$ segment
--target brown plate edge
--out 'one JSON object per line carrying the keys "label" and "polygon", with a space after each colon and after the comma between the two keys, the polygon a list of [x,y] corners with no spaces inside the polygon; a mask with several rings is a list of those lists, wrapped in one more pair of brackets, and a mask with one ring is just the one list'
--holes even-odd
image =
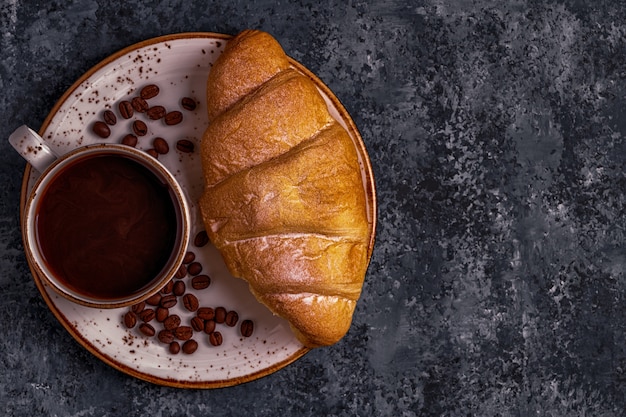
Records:
{"label": "brown plate edge", "polygon": [[[99,359],[113,368],[137,378],[154,384],[178,388],[196,389],[204,389],[223,388],[237,385],[255,380],[273,373],[285,367],[305,355],[311,349],[304,347],[288,358],[263,370],[241,377],[217,381],[184,381],[158,377],[133,369],[118,362],[103,354],[89,341],[80,335],[65,316],[58,310],[46,291],[44,283],[28,262],[36,286],[53,314],[78,343]],[[312,80],[327,96],[331,100],[352,134],[360,156],[364,164],[366,182],[365,187],[368,201],[371,205],[372,215],[372,221],[370,225],[370,241],[368,247],[368,265],[373,253],[375,241],[378,208],[377,204],[375,183],[372,166],[365,145],[356,125],[343,105],[326,84],[308,69],[294,59],[289,58],[292,65]],[[42,136],[58,110],[78,86],[102,67],[128,53],[143,47],[162,42],[187,38],[218,38],[226,41],[230,39],[231,35],[208,32],[185,32],[176,34],[165,35],[145,40],[129,46],[109,56],[94,66],[81,76],[57,101],[42,124],[38,133]],[[25,168],[21,187],[20,206],[20,224],[22,229],[27,192],[32,166],[28,163]]]}

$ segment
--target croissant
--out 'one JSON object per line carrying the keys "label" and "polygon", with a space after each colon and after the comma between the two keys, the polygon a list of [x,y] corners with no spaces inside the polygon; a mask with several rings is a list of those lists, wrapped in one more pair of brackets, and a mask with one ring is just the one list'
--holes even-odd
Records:
{"label": "croissant", "polygon": [[200,148],[205,187],[199,203],[203,221],[210,239],[220,252],[231,274],[247,281],[254,296],[274,313],[286,319],[298,339],[310,348],[334,344],[344,336],[350,327],[354,310],[360,295],[369,260],[368,249],[373,232],[367,214],[365,189],[356,149],[346,130],[332,117],[324,100],[311,80],[293,68],[287,56],[277,41],[265,32],[246,30],[230,40],[210,71],[207,83],[209,125],[203,136]]}

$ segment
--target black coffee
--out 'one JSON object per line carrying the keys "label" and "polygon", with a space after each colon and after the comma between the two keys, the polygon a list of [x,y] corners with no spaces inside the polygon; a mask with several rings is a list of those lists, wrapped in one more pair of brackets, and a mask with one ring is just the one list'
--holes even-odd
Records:
{"label": "black coffee", "polygon": [[148,168],[130,158],[113,154],[101,154],[81,159],[69,165],[56,175],[45,189],[36,212],[36,229],[38,242],[45,262],[52,272],[67,285],[80,293],[101,299],[114,299],[137,293],[154,279],[164,267],[171,256],[177,238],[177,212],[169,186],[160,181]]}

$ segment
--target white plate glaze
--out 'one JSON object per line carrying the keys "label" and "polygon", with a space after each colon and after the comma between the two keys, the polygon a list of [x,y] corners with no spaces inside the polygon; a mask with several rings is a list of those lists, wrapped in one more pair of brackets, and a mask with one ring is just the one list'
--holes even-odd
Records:
{"label": "white plate glaze", "polygon": [[[146,121],[149,131],[147,135],[139,138],[138,149],[149,149],[154,137],[161,136],[169,142],[171,152],[158,158],[178,179],[188,196],[192,215],[192,241],[189,246],[213,281],[208,289],[197,291],[191,290],[190,277],[185,278],[188,291],[197,294],[201,306],[215,307],[220,306],[239,312],[240,321],[251,318],[256,326],[250,338],[241,337],[238,325],[232,328],[219,324],[225,342],[217,348],[209,344],[207,335],[196,332],[193,337],[200,345],[195,353],[173,355],[155,338],[146,338],[136,328],[128,330],[123,324],[122,318],[127,309],[100,310],[81,306],[61,298],[34,274],[34,280],[51,310],[72,336],[97,357],[122,372],[161,385],[194,388],[214,388],[234,385],[267,375],[293,362],[308,351],[294,336],[286,321],[273,315],[251,295],[245,282],[230,276],[217,250],[211,244],[199,249],[193,246],[193,236],[204,228],[198,211],[197,202],[203,187],[199,154],[195,153],[181,153],[175,149],[177,139],[190,139],[197,147],[207,125],[205,92],[207,75],[213,62],[220,54],[230,36],[211,33],[188,33],[154,38],[129,47],[109,57],[86,73],[68,90],[51,111],[39,132],[51,146],[63,153],[79,146],[104,141],[91,131],[91,123],[101,119],[104,109],[114,109],[118,122],[111,128],[112,134],[105,141],[119,142],[124,135],[131,132],[131,122],[137,118]],[[149,83],[160,86],[160,95],[148,101],[152,105],[160,104],[171,110],[180,110],[184,115],[183,123],[168,127],[161,121],[148,121],[146,116],[136,114],[129,121],[120,117],[117,106],[120,101],[138,95],[140,89]],[[322,82],[296,62],[293,66],[315,80],[331,111],[350,133],[360,154],[365,184],[370,200],[373,246],[376,204],[371,166],[358,132],[343,107]],[[38,175],[36,171],[27,165],[22,188],[22,207]],[[199,104],[193,112],[182,109],[179,101],[184,97],[193,97]],[[185,325],[192,319],[193,313],[186,312],[180,303],[169,311],[181,316]],[[153,322],[158,330],[160,324]]]}

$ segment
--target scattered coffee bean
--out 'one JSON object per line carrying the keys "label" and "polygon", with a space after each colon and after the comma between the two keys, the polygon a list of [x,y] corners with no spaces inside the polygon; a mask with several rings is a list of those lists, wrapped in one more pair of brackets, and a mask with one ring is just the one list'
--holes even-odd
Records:
{"label": "scattered coffee bean", "polygon": [[175,338],[174,334],[175,333],[171,330],[164,329],[166,330],[160,330],[157,336],[158,340],[163,343],[165,344],[169,344],[173,342]]}
{"label": "scattered coffee bean", "polygon": [[218,331],[215,331],[209,334],[209,341],[211,345],[216,346],[220,346],[223,342],[222,334]]}
{"label": "scattered coffee bean", "polygon": [[173,289],[172,291],[174,295],[179,296],[179,297],[185,294],[186,288],[186,284],[182,281],[176,281],[174,284]]}
{"label": "scattered coffee bean", "polygon": [[211,283],[211,278],[207,275],[198,275],[194,277],[193,277],[191,281],[191,285],[193,289],[200,290],[205,289],[209,287]]}
{"label": "scattered coffee bean", "polygon": [[105,123],[101,121],[96,121],[93,125],[92,129],[95,134],[102,138],[107,138],[110,136],[111,132],[109,126]]}
{"label": "scattered coffee bean", "polygon": [[254,325],[252,321],[248,319],[244,320],[243,320],[241,324],[240,329],[242,336],[246,337],[250,337],[253,333],[254,327]]}
{"label": "scattered coffee bean", "polygon": [[124,100],[119,103],[118,108],[120,115],[125,119],[129,119],[133,116],[134,112],[131,102]]}
{"label": "scattered coffee bean", "polygon": [[169,351],[170,353],[175,355],[179,353],[180,351],[180,344],[177,342],[175,341],[169,344]]}
{"label": "scattered coffee bean", "polygon": [[124,323],[127,328],[132,328],[136,325],[137,321],[137,317],[135,313],[132,311],[128,311],[124,316]]}
{"label": "scattered coffee bean", "polygon": [[167,154],[169,151],[169,146],[166,140],[160,137],[156,137],[153,142],[153,146],[156,152],[160,154]]}
{"label": "scattered coffee bean", "polygon": [[155,312],[156,320],[159,322],[163,322],[168,318],[169,314],[169,310],[166,308],[162,307],[158,307]]}
{"label": "scattered coffee bean", "polygon": [[204,327],[203,331],[207,334],[210,334],[214,332],[216,327],[216,323],[215,320],[208,320],[204,322]]}
{"label": "scattered coffee bean", "polygon": [[140,332],[149,337],[150,337],[154,336],[156,332],[155,331],[154,327],[147,323],[142,323],[139,327]]}
{"label": "scattered coffee bean", "polygon": [[183,119],[183,114],[179,111],[175,110],[168,113],[164,116],[165,123],[168,125],[175,125],[181,123]]}
{"label": "scattered coffee bean", "polygon": [[180,279],[182,279],[186,277],[187,275],[187,269],[185,265],[181,265],[175,274],[175,278]]}
{"label": "scattered coffee bean", "polygon": [[207,307],[202,307],[197,309],[196,316],[204,320],[210,320],[214,319],[215,315],[215,311],[213,308]]}
{"label": "scattered coffee bean", "polygon": [[[159,292],[145,301],[132,305],[123,317],[124,325],[128,328],[135,328],[140,319],[139,331],[150,338],[158,333],[149,322],[155,319],[163,325],[163,329],[159,331],[157,337],[160,342],[168,345],[169,352],[174,355],[179,353],[181,349],[187,354],[193,354],[198,348],[198,343],[192,337],[194,332],[202,331],[209,334],[209,343],[214,346],[220,346],[223,342],[223,335],[216,329],[216,325],[224,323],[230,327],[236,326],[239,321],[238,313],[234,310],[228,311],[223,307],[212,308],[208,307],[199,308],[199,299],[192,293],[186,293],[187,285],[182,279],[191,274],[191,287],[197,291],[211,286],[211,278],[205,274],[201,274],[204,265],[197,261],[194,251],[189,251],[184,256],[183,263],[175,274],[175,278],[166,284]],[[182,112],[176,110],[168,112],[164,106],[158,105],[150,106],[147,101],[160,93],[158,85],[150,84],[141,89],[138,96],[128,100],[121,100],[118,104],[119,115],[124,119],[131,119],[135,113],[146,113],[147,118],[154,120],[163,118],[166,125],[175,125],[181,123],[184,118]],[[117,117],[112,108],[103,112],[103,121],[96,121],[92,127],[93,132],[101,138],[108,138],[112,132],[109,127],[117,124]],[[148,135],[148,127],[143,120],[133,120],[132,131],[121,139],[121,143],[135,148],[139,142],[138,137]],[[170,308],[176,306],[178,297],[182,297],[183,306],[187,311],[197,313],[190,321],[191,326],[181,325],[182,318],[175,314],[170,314]],[[152,141],[153,148],[144,151],[156,158],[169,152],[169,144],[165,139],[158,137]],[[195,145],[191,140],[181,139],[176,142],[176,150],[185,153],[195,152]],[[255,324],[250,320],[242,320],[240,327],[241,336],[251,337]],[[183,97],[180,103],[183,110],[192,111],[197,109],[198,103],[193,97]],[[196,247],[203,247],[209,243],[208,234],[203,230],[196,234],[193,242]],[[174,339],[186,342],[181,344]],[[146,308],[147,304],[154,308]]]}
{"label": "scattered coffee bean", "polygon": [[151,309],[146,309],[139,313],[139,317],[142,321],[147,323],[148,322],[152,321],[155,317],[156,315],[155,310]]}
{"label": "scattered coffee bean", "polygon": [[226,314],[225,319],[224,321],[226,325],[230,327],[234,327],[237,323],[239,318],[238,313],[235,311],[231,310]]}
{"label": "scattered coffee bean", "polygon": [[195,259],[195,253],[191,251],[188,251],[185,255],[183,259],[183,263],[186,264],[188,264],[194,261]]}
{"label": "scattered coffee bean", "polygon": [[131,134],[128,134],[124,136],[121,142],[123,144],[129,146],[134,147],[137,145],[138,139],[135,135]]}
{"label": "scattered coffee bean", "polygon": [[194,261],[187,266],[187,270],[189,274],[193,276],[198,275],[201,273],[203,268],[201,263],[197,262]]}
{"label": "scattered coffee bean", "polygon": [[191,319],[191,326],[193,329],[193,330],[198,332],[204,330],[205,324],[204,320],[196,316]]}
{"label": "scattered coffee bean", "polygon": [[131,101],[132,108],[136,111],[140,113],[144,113],[149,107],[148,103],[143,98],[139,97],[134,97]]}
{"label": "scattered coffee bean", "polygon": [[175,337],[179,340],[190,340],[193,335],[193,331],[192,327],[188,326],[180,326],[175,329],[174,330]]}
{"label": "scattered coffee bean", "polygon": [[160,302],[160,306],[166,308],[170,308],[176,305],[177,303],[177,298],[176,296],[172,294],[168,294],[168,295],[163,296]]}
{"label": "scattered coffee bean", "polygon": [[117,121],[117,118],[114,112],[110,110],[105,110],[103,114],[103,118],[106,124],[111,125],[115,125]]}
{"label": "scattered coffee bean", "polygon": [[196,351],[198,347],[198,343],[195,340],[191,339],[185,342],[182,347],[182,351],[186,354],[192,354]]}
{"label": "scattered coffee bean", "polygon": [[142,301],[131,306],[131,310],[135,313],[137,314],[144,310],[146,305],[145,301]]}
{"label": "scattered coffee bean", "polygon": [[197,247],[202,247],[209,243],[209,238],[207,233],[205,230],[201,230],[203,231],[198,232],[194,238],[194,245]]}
{"label": "scattered coffee bean", "polygon": [[148,129],[146,123],[140,120],[135,120],[132,125],[133,132],[138,136],[145,136],[147,133]]}
{"label": "scattered coffee bean", "polygon": [[140,92],[140,97],[146,100],[156,97],[159,94],[160,90],[158,86],[153,84],[151,84],[142,88]]}
{"label": "scattered coffee bean", "polygon": [[166,109],[162,106],[158,105],[156,106],[151,107],[146,111],[146,115],[151,119],[154,120],[158,120],[162,118],[166,115]]}
{"label": "scattered coffee bean", "polygon": [[191,111],[195,110],[197,105],[196,101],[192,98],[188,97],[184,97],[183,99],[182,97],[181,103],[182,107],[186,110]]}
{"label": "scattered coffee bean", "polygon": [[157,293],[153,295],[146,300],[146,303],[153,306],[158,306],[160,303],[162,297],[161,294]]}
{"label": "scattered coffee bean", "polygon": [[160,291],[161,295],[162,293],[163,295],[172,293],[174,285],[174,281],[172,280],[170,280]]}
{"label": "scattered coffee bean", "polygon": [[186,139],[182,139],[182,140],[177,141],[176,146],[177,150],[184,153],[190,153],[194,151],[194,145],[191,141]]}
{"label": "scattered coffee bean", "polygon": [[191,312],[195,312],[198,308],[199,306],[199,302],[196,296],[190,293],[183,295],[183,304],[186,309]]}
{"label": "scattered coffee bean", "polygon": [[165,329],[169,330],[173,330],[180,326],[181,322],[181,320],[180,316],[174,314],[169,316],[163,321],[163,325]]}
{"label": "scattered coffee bean", "polygon": [[219,324],[220,324],[224,323],[226,318],[227,312],[225,308],[223,307],[217,307],[215,310],[215,321]]}

